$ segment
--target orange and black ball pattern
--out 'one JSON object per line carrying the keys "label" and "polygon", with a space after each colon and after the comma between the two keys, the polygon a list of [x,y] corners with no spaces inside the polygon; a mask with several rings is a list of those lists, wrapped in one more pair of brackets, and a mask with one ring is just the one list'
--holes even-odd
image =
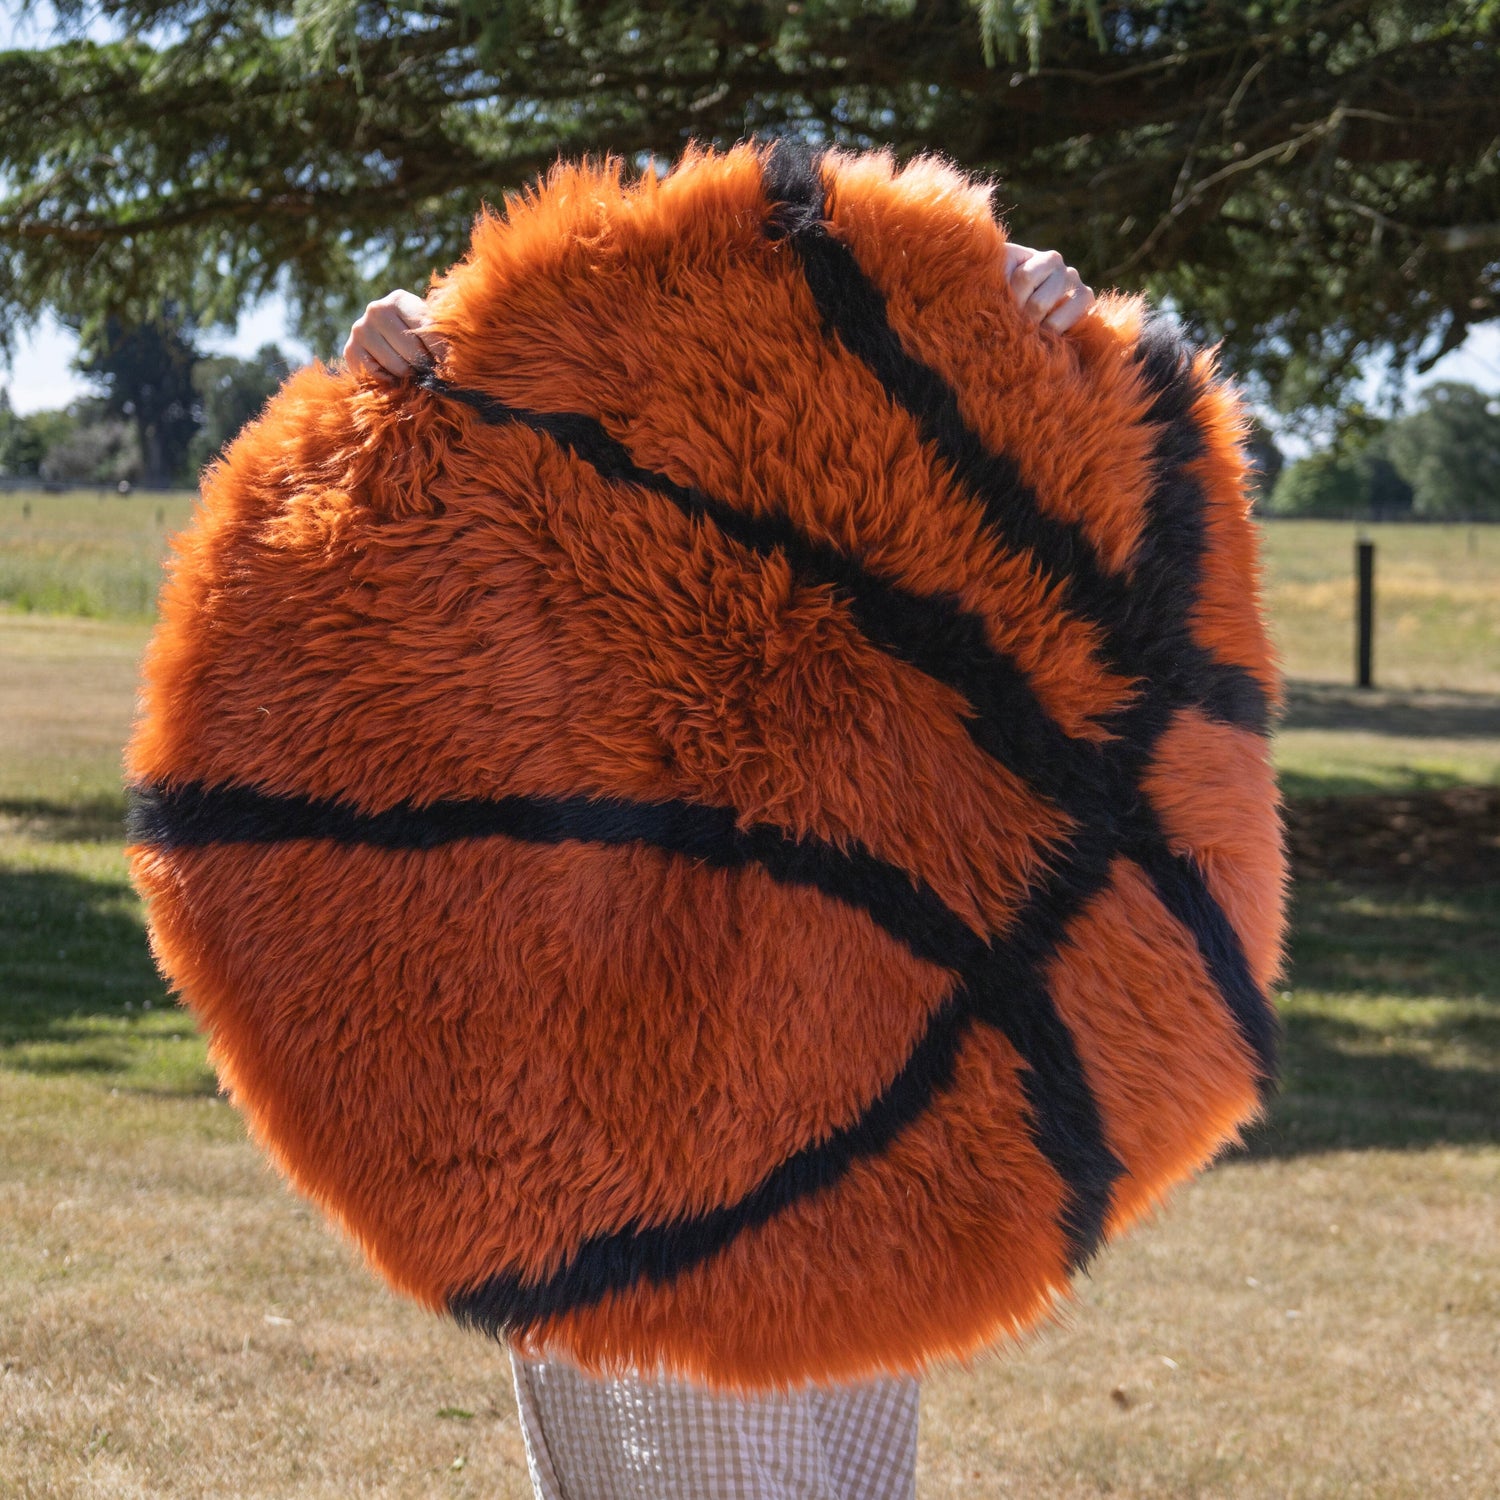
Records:
{"label": "orange and black ball pattern", "polygon": [[924,1369],[1035,1324],[1094,1252],[1238,1135],[1272,1082],[1285,867],[1264,731],[1279,689],[1259,615],[1242,401],[1213,364],[1135,298],[1108,294],[1066,335],[1039,330],[1014,303],[986,193],[943,166],[780,148],[693,153],[665,178],[626,184],[615,167],[561,167],[502,217],[486,216],[435,300],[450,355],[399,389],[310,368],[294,377],[208,476],[197,522],[176,542],[131,747],[132,863],[160,964],[205,1026],[222,1081],[281,1170],[347,1230],[393,1286],[468,1323],[602,1371],[658,1363],[726,1389]]}

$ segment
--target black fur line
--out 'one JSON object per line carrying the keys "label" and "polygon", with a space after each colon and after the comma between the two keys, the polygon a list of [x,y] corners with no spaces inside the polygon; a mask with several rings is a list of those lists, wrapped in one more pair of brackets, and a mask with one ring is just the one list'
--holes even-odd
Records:
{"label": "black fur line", "polygon": [[[834,586],[871,642],[962,692],[975,710],[966,725],[979,746],[1063,806],[1087,830],[1109,829],[1114,823],[1113,806],[1137,798],[1138,769],[1149,749],[1140,732],[1146,718],[1157,723],[1160,691],[1120,724],[1128,745],[1127,756],[1105,757],[1093,746],[1068,739],[1036,703],[1023,676],[988,647],[981,622],[955,608],[953,601],[915,596],[863,571],[852,558],[808,539],[783,518],[754,518],[640,465],[590,416],[527,411],[429,376],[423,383],[436,394],[463,401],[492,424],[520,423],[549,436],[608,479],[639,485],[666,497],[688,516],[710,520],[731,538],[761,554],[779,550],[806,579]],[[1105,1148],[1097,1109],[1070,1036],[1039,979],[1040,965],[1062,942],[1070,916],[1107,883],[1109,864],[1120,845],[1090,834],[1087,857],[1077,849],[1055,879],[1035,893],[1013,944],[964,980],[984,1019],[1005,1032],[1029,1065],[1022,1081],[1031,1107],[1034,1139],[1069,1190],[1063,1221],[1074,1265],[1084,1264],[1099,1242],[1119,1164]],[[1190,404],[1166,376],[1191,370],[1180,361],[1155,359],[1150,367],[1162,383],[1151,412],[1173,436],[1195,437]],[[1159,489],[1176,474],[1186,455],[1161,444]],[[1175,669],[1184,654],[1180,637],[1150,665]],[[610,1237],[607,1255],[615,1263],[626,1254],[618,1237]],[[1222,918],[1214,934],[1228,933],[1230,950],[1238,947]],[[1020,965],[1015,952],[1030,947],[1033,961]],[[565,1267],[556,1295],[576,1273]],[[1135,775],[1123,775],[1126,758],[1138,768]],[[682,1225],[673,1243],[691,1233]],[[1203,900],[1217,912],[1204,888]]]}
{"label": "black fur line", "polygon": [[[732,809],[683,802],[635,803],[620,799],[512,797],[391,807],[372,814],[339,803],[245,788],[190,785],[133,787],[127,821],[129,841],[163,849],[315,839],[396,849],[429,849],[460,839],[499,836],[546,844],[572,839],[609,844],[643,844],[724,868],[759,867],[780,883],[810,885],[864,914],[920,959],[957,971],[960,981],[888,1088],[850,1126],[776,1167],[748,1199],[667,1228],[622,1229],[591,1243],[545,1287],[525,1288],[525,1297],[560,1312],[582,1285],[603,1296],[626,1266],[661,1280],[668,1274],[661,1257],[670,1247],[680,1272],[792,1201],[836,1182],[856,1159],[874,1153],[925,1111],[947,1085],[961,1038],[976,1017],[1004,1033],[1026,1064],[1021,1081],[1034,1115],[1036,1142],[1069,1191],[1063,1226],[1074,1268],[1083,1265],[1100,1242],[1112,1184],[1123,1169],[1104,1144],[1102,1124],[1070,1036],[1054,1011],[1036,972],[1062,939],[1068,917],[1087,893],[1082,885],[1044,887],[1003,942],[985,942],[926,886],[861,847],[846,851],[820,840],[796,839],[765,825],[739,829]],[[1108,864],[1095,862],[1095,887],[1103,883]],[[494,1289],[483,1305],[498,1306]]]}
{"label": "black fur line", "polygon": [[462,1324],[499,1338],[647,1281],[662,1286],[806,1197],[834,1188],[858,1161],[880,1155],[905,1127],[915,1123],[952,1084],[961,1043],[976,1019],[1001,1031],[1027,1062],[1020,1075],[1036,1143],[1066,1188],[1061,1227],[1069,1247],[1069,1270],[1081,1270],[1100,1244],[1113,1189],[1124,1168],[1103,1143],[1101,1124],[1070,1035],[1046,996],[1038,971],[1061,943],[1070,916],[1107,881],[1109,840],[1093,840],[1086,878],[1043,886],[1005,944],[990,948],[928,1024],[926,1032],[891,1085],[853,1123],[780,1163],[745,1199],[668,1225],[629,1224],[587,1240],[550,1277],[529,1282],[510,1272],[493,1275],[448,1297],[449,1312]]}
{"label": "black fur line", "polygon": [[[1141,609],[1133,581],[1106,571],[1082,528],[1047,516],[1010,455],[990,451],[963,419],[957,395],[940,374],[908,353],[889,323],[883,294],[861,267],[850,248],[826,228],[823,184],[817,157],[796,141],[778,140],[762,167],[768,208],[767,234],[792,243],[825,328],[873,372],[895,405],[905,410],[960,484],[978,501],[989,529],[1005,550],[1029,555],[1072,612],[1104,628],[1103,657],[1119,674],[1149,678],[1172,690],[1179,702],[1198,704],[1209,716],[1263,733],[1268,725],[1268,703],[1258,681],[1242,668],[1217,661],[1182,629],[1163,637],[1158,620]],[[1153,318],[1142,335],[1137,352],[1148,388],[1156,393],[1147,420],[1170,423],[1189,410],[1200,389],[1174,328],[1163,318]]]}
{"label": "black fur line", "polygon": [[[1098,745],[1068,737],[1038,704],[1023,673],[989,646],[983,623],[949,599],[915,595],[865,571],[852,557],[810,540],[783,517],[749,517],[723,502],[637,465],[627,449],[590,417],[575,413],[537,413],[427,375],[421,383],[435,394],[464,402],[492,425],[520,424],[549,436],[608,480],[640,486],[668,499],[686,515],[708,519],[730,538],[763,556],[779,550],[806,581],[833,585],[863,635],[876,646],[961,693],[972,707],[964,726],[977,746],[1088,827],[1107,826],[1112,812],[1104,786],[1106,761]],[[1111,1187],[1121,1168],[1104,1145],[1102,1124],[1075,1048],[1041,983],[1017,983],[1011,1022],[1001,1027],[1031,1065],[1030,1046],[1042,1048],[1025,1086],[1033,1109],[1033,1139],[1070,1190],[1064,1224],[1074,1265],[1084,1264],[1099,1244]],[[976,973],[975,990],[990,997],[985,1017],[997,1025],[996,988]],[[1014,962],[1006,958],[1001,966],[1014,975]],[[1060,928],[1045,948],[1061,940]]]}
{"label": "black fur line", "polygon": [[[763,165],[769,236],[791,241],[826,329],[869,367],[896,406],[906,410],[961,483],[976,497],[1001,544],[1033,555],[1046,577],[1065,590],[1072,608],[1107,631],[1106,655],[1118,668],[1145,679],[1144,702],[1116,717],[1104,780],[1113,788],[1105,808],[1142,802],[1138,783],[1174,708],[1193,704],[1227,722],[1264,732],[1269,722],[1265,695],[1251,673],[1213,660],[1193,639],[1189,622],[1197,600],[1205,541],[1205,496],[1186,466],[1202,452],[1203,436],[1192,411],[1203,389],[1175,325],[1160,317],[1149,320],[1134,351],[1152,400],[1147,419],[1158,429],[1153,453],[1154,483],[1147,503],[1142,541],[1129,581],[1104,571],[1081,529],[1046,516],[1009,455],[991,453],[963,420],[956,395],[939,374],[909,354],[888,322],[884,298],[849,248],[829,231],[819,159],[801,144],[776,141]],[[1263,1068],[1262,1083],[1268,1086],[1275,1071],[1267,1053],[1266,997],[1247,1003],[1248,966],[1236,937],[1192,861],[1175,862],[1158,834],[1145,862],[1160,899],[1175,913],[1197,914],[1190,929],[1242,1032]],[[1062,800],[1064,808],[1089,827],[1100,802]]]}
{"label": "black fur line", "polygon": [[974,708],[964,725],[979,747],[1047,797],[1058,801],[1096,780],[1098,751],[1091,742],[1071,739],[1041,707],[1023,670],[989,645],[985,623],[953,597],[916,594],[869,571],[847,553],[808,537],[784,516],[750,516],[719,499],[637,464],[630,452],[595,419],[580,413],[546,413],[510,406],[481,392],[452,385],[429,373],[418,382],[434,394],[467,405],[491,425],[520,425],[548,436],[608,481],[637,486],[666,499],[691,520],[708,521],[722,534],[762,558],[781,554],[804,585],[832,587],[861,634],[879,649],[960,692]]}
{"label": "black fur line", "polygon": [[273,794],[242,786],[189,785],[132,787],[127,815],[127,838],[163,850],[231,843],[270,844],[309,839],[398,850],[427,850],[461,840],[500,837],[546,846],[572,840],[609,846],[643,845],[722,869],[759,867],[779,883],[809,886],[865,914],[918,958],[943,968],[960,969],[974,961],[985,942],[925,884],[859,845],[846,850],[821,839],[793,837],[769,824],[740,829],[733,808],[681,801],[639,802],[607,796],[550,797],[515,795],[491,799],[447,800],[421,805],[405,803],[368,813],[347,804],[297,795]]}
{"label": "black fur line", "polygon": [[921,1117],[934,1097],[952,1086],[959,1047],[975,1019],[960,990],[933,1016],[925,1035],[892,1085],[851,1125],[789,1157],[743,1200],[666,1226],[632,1223],[584,1242],[554,1274],[530,1283],[511,1273],[497,1274],[448,1296],[448,1310],[461,1324],[498,1337],[570,1310],[597,1304],[611,1293],[625,1291],[644,1279],[661,1286],[724,1249],[745,1231],[766,1224],[795,1203],[836,1185],[857,1161],[879,1155],[906,1127]]}

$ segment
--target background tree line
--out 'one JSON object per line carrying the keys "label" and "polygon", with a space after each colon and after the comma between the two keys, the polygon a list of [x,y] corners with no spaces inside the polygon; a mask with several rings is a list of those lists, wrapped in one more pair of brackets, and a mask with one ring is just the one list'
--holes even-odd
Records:
{"label": "background tree line", "polygon": [[130,328],[109,322],[100,341],[77,362],[98,388],[98,394],[76,401],[65,409],[18,415],[0,389],[0,476],[37,478],[41,482],[142,483],[152,486],[195,483],[199,472],[265,404],[292,367],[276,344],[263,345],[251,358],[201,352],[186,328],[165,320]]}
{"label": "background tree line", "polygon": [[[62,410],[17,415],[0,389],[0,477],[34,477],[42,482],[188,484],[261,408],[291,369],[286,357],[274,343],[263,346],[250,358],[202,354],[181,329],[136,329],[119,338],[112,354],[82,361],[103,390]],[[1367,419],[1339,445],[1288,464],[1269,428],[1259,422],[1250,440],[1256,507],[1264,514],[1294,516],[1500,520],[1500,399],[1461,382],[1436,382],[1421,391],[1413,411],[1387,420]]]}
{"label": "background tree line", "polygon": [[1438,381],[1420,391],[1413,411],[1386,421],[1368,421],[1341,443],[1284,466],[1262,460],[1261,509],[1269,514],[1382,519],[1500,520],[1500,399],[1463,382]]}
{"label": "background tree line", "polygon": [[194,340],[272,291],[285,296],[313,349],[331,355],[353,313],[373,291],[423,282],[462,253],[474,210],[504,201],[561,155],[613,153],[638,172],[676,156],[686,144],[794,132],[817,144],[938,151],[995,182],[995,204],[1015,239],[1062,249],[1092,284],[1141,291],[1174,309],[1198,340],[1215,342],[1256,403],[1324,451],[1288,467],[1261,433],[1263,507],[1289,514],[1493,515],[1496,505],[1496,413],[1472,387],[1436,386],[1407,417],[1366,409],[1355,388],[1372,359],[1388,363],[1387,411],[1404,376],[1425,370],[1500,310],[1500,0],[848,0],[747,0],[723,6],[593,0],[51,0],[59,25],[48,44],[0,53],[0,338],[48,310],[79,332],[98,395],[62,413],[0,414],[0,469],[44,478],[186,482],[273,390],[286,365],[274,348],[245,361],[204,358]]}

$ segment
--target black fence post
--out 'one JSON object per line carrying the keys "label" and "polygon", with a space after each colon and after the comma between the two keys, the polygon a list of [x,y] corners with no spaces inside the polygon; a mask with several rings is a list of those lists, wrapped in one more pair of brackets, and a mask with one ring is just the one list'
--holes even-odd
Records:
{"label": "black fence post", "polygon": [[1357,578],[1357,687],[1364,689],[1373,688],[1374,575],[1375,559],[1375,545],[1373,541],[1360,539],[1356,544]]}

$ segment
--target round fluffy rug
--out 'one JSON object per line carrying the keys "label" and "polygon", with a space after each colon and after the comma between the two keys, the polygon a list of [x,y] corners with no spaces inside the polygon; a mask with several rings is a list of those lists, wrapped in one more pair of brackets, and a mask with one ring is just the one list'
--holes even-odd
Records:
{"label": "round fluffy rug", "polygon": [[749,1389],[922,1368],[990,1346],[1042,1318],[1079,1266],[1254,1119],[1273,1074],[1284,868],[1265,728],[1279,689],[1259,614],[1242,400],[1214,363],[1136,298],[1108,293],[1065,335],[1039,329],[1015,305],[987,192],[941,164],[745,146],[628,183],[616,167],[564,167],[478,226],[435,301],[449,356],[417,380],[386,387],[314,367],[297,374],[206,477],[199,517],[176,541],[130,749],[132,864],[160,965],[205,1028],[223,1084],[274,1161],[401,1291],[535,1352],[549,1347],[596,1371],[659,1364],[719,1387]]}

